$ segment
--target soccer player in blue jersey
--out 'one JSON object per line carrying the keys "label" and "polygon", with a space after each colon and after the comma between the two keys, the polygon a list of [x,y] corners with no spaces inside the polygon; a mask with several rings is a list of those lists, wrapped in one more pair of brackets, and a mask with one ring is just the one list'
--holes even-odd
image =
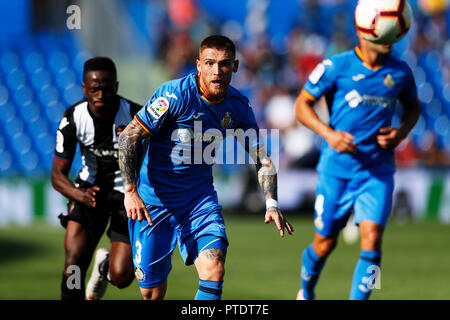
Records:
{"label": "soccer player in blue jersey", "polygon": [[[360,257],[354,271],[349,299],[362,300],[369,298],[380,270],[382,235],[390,213],[394,184],[393,177],[395,169],[394,158],[394,149],[408,134],[419,118],[420,110],[415,83],[412,72],[406,63],[395,58],[390,54],[391,46],[371,43],[358,33],[360,44],[356,48],[334,56],[321,62],[310,75],[308,80],[296,101],[296,116],[299,121],[320,135],[324,140],[317,169],[319,174],[315,201],[314,224],[316,233],[312,242],[303,252],[302,259],[301,282],[302,286],[297,295],[297,299],[315,299],[314,289],[327,258],[336,246],[339,232],[345,225],[352,211],[361,235]],[[330,117],[329,124],[322,122],[313,109],[314,104],[322,95],[326,99]],[[398,129],[390,125],[397,99],[403,106],[402,120]]]}
{"label": "soccer player in blue jersey", "polygon": [[230,85],[233,72],[237,72],[238,62],[235,57],[235,46],[231,40],[223,36],[209,36],[201,42],[197,64],[198,73],[193,73],[183,78],[167,82],[159,87],[148,102],[136,115],[133,120],[124,130],[119,139],[119,162],[125,186],[125,206],[129,219],[129,229],[136,275],[143,299],[163,299],[167,288],[167,278],[171,268],[171,257],[177,243],[186,265],[194,264],[198,272],[199,287],[194,299],[203,300],[221,300],[225,258],[228,242],[220,206],[213,186],[212,163],[204,159],[205,151],[234,128],[253,132],[242,146],[254,157],[259,181],[265,195],[267,209],[264,222],[274,221],[283,238],[285,229],[291,234],[293,229],[277,208],[277,175],[272,161],[266,154],[258,138],[258,127],[248,99]]}

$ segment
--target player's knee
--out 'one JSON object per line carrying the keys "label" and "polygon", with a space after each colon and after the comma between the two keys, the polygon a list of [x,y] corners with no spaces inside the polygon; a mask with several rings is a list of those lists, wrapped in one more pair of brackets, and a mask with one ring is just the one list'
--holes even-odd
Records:
{"label": "player's knee", "polygon": [[208,263],[209,264],[204,264],[199,273],[199,278],[203,280],[214,281],[223,281],[225,273],[225,270],[223,262],[218,260],[213,260]]}
{"label": "player's knee", "polygon": [[140,288],[140,291],[143,299],[146,300],[162,300],[164,297],[166,291],[166,287],[165,284],[160,285],[160,286],[152,288]]}
{"label": "player's knee", "polygon": [[109,273],[111,281],[112,284],[120,289],[124,288],[130,285],[134,278],[133,268],[132,266],[116,265],[110,265]]}
{"label": "player's knee", "polygon": [[366,250],[379,250],[381,249],[382,237],[381,233],[376,230],[372,230],[364,233],[365,234],[361,234],[361,246]]}
{"label": "player's knee", "polygon": [[327,238],[320,241],[316,241],[314,245],[314,250],[317,255],[322,258],[327,256],[336,248],[337,244],[337,239],[335,238]]}

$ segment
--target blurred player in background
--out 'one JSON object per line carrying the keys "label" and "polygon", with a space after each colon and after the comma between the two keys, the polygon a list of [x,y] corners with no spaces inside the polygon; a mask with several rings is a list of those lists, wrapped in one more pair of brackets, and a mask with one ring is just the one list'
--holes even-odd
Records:
{"label": "blurred player in background", "polygon": [[[354,49],[334,56],[321,62],[312,73],[296,101],[296,116],[299,121],[323,137],[324,141],[317,169],[319,173],[315,204],[314,223],[316,232],[313,242],[303,251],[301,277],[302,289],[298,291],[297,299],[315,299],[314,289],[327,258],[336,246],[339,232],[345,225],[353,209],[355,224],[359,225],[361,237],[361,253],[355,269],[349,298],[357,300],[368,299],[374,286],[375,279],[380,269],[382,235],[391,210],[391,200],[394,187],[393,177],[395,169],[393,150],[408,134],[419,118],[420,110],[415,83],[412,72],[405,62],[400,61],[390,55],[391,46],[371,43],[358,33],[360,45]],[[330,116],[329,126],[322,122],[313,109],[314,103],[324,95],[328,105]],[[400,128],[391,127],[391,122],[397,99],[404,108]]]}
{"label": "blurred player in background", "polygon": [[[65,242],[65,261],[61,287],[61,299],[100,299],[104,294],[108,281],[120,288],[128,286],[134,277],[126,213],[123,203],[124,199],[123,186],[118,161],[118,135],[132,119],[140,106],[122,97],[117,94],[118,86],[116,71],[113,61],[105,57],[97,57],[85,61],[83,73],[83,91],[86,97],[69,108],[64,112],[57,134],[57,141],[51,175],[52,184],[56,190],[70,199],[69,214],[65,216],[60,216],[62,224],[66,227]],[[101,247],[97,252],[92,274],[85,291],[84,286],[86,273],[97,245],[105,230],[110,220],[108,235],[111,241],[111,251]],[[83,166],[74,184],[68,177],[78,142],[80,146]],[[72,265],[79,266],[81,273],[81,289],[69,288],[67,283],[68,277],[72,274],[66,269]]]}
{"label": "blurred player in background", "polygon": [[[209,36],[201,42],[197,64],[198,73],[193,73],[183,78],[167,82],[160,86],[146,105],[137,114],[121,135],[119,141],[119,161],[125,188],[125,207],[129,218],[129,228],[136,274],[143,299],[164,299],[167,286],[167,278],[171,268],[171,257],[177,242],[186,265],[195,264],[199,278],[199,287],[194,299],[203,300],[221,300],[224,272],[224,266],[228,242],[221,210],[213,184],[212,165],[203,159],[198,162],[188,157],[180,159],[178,150],[188,151],[193,142],[195,152],[201,153],[218,139],[225,135],[227,129],[253,130],[254,134],[243,146],[254,157],[260,183],[266,198],[266,208],[265,223],[274,220],[282,238],[286,229],[290,235],[293,229],[277,208],[277,180],[276,169],[258,139],[258,127],[248,99],[230,85],[233,72],[237,72],[238,62],[235,58],[235,46],[231,40],[223,36]],[[145,139],[143,161],[137,155],[137,146]],[[219,136],[207,137],[205,131],[214,129]],[[195,131],[200,122],[202,132]]]}

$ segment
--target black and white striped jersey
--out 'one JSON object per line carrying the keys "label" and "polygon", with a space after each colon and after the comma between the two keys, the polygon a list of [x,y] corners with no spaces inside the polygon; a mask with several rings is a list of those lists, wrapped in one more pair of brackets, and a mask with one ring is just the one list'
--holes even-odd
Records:
{"label": "black and white striped jersey", "polygon": [[79,173],[78,178],[93,185],[97,185],[106,188],[112,188],[123,193],[123,188],[122,179],[118,162],[118,136],[133,118],[135,114],[141,107],[141,106],[124,98],[119,96],[119,103],[114,106],[107,106],[112,109],[107,118],[101,119],[97,118],[90,110],[86,98],[69,107],[63,114],[57,133],[57,138],[54,156],[55,160],[71,163],[75,155],[77,142],[79,143],[81,152],[82,168]]}

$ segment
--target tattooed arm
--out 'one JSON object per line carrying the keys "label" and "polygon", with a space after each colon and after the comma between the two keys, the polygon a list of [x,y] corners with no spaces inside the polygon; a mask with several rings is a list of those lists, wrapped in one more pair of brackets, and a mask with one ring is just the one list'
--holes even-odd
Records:
{"label": "tattooed arm", "polygon": [[265,224],[274,221],[279,231],[280,229],[280,236],[283,237],[285,227],[290,235],[294,231],[293,228],[287,220],[283,216],[280,210],[277,208],[275,200],[277,200],[277,173],[273,163],[270,158],[266,153],[264,148],[260,148],[259,150],[256,150],[256,168],[258,179],[266,200],[266,207]]}
{"label": "tattooed arm", "polygon": [[143,201],[137,191],[137,184],[136,186],[137,176],[136,168],[137,166],[137,146],[140,141],[150,135],[133,119],[124,130],[119,137],[119,164],[122,176],[124,188],[124,203],[128,218],[132,218],[134,220],[142,221],[145,216],[150,225],[153,225],[152,221]]}

